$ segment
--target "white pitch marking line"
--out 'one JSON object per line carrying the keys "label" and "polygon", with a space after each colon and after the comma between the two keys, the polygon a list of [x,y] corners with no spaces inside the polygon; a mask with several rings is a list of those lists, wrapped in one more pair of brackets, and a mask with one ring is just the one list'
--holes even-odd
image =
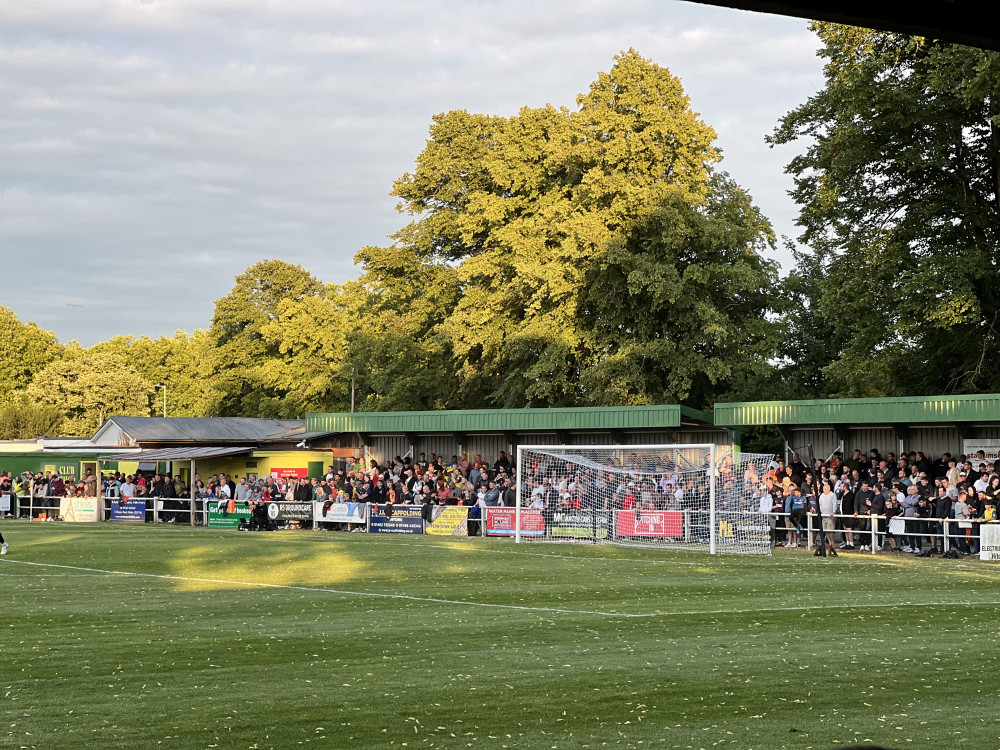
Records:
{"label": "white pitch marking line", "polygon": [[[880,609],[906,607],[977,606],[1000,606],[1000,602],[910,602],[813,605],[743,609],[688,610],[650,613],[627,613],[497,604],[471,601],[455,600],[404,595],[263,583],[108,570],[15,560],[3,560],[4,564],[15,564],[65,569],[99,574],[233,585],[261,588],[272,588],[362,597],[394,599],[432,603],[567,614],[597,615],[607,617],[640,618],[713,615],[720,614],[756,614],[772,612],[865,609]],[[65,576],[70,577],[97,577],[93,576]]]}
{"label": "white pitch marking line", "polygon": [[590,615],[620,618],[640,618],[657,616],[651,613],[642,613],[638,614],[513,605],[414,596],[408,595],[356,591],[255,582],[251,582],[181,576],[97,569],[84,567],[4,559],[3,564],[14,564],[56,568],[129,577],[143,577],[157,579],[244,586],[256,588],[270,588],[361,597],[394,599],[429,603],[479,607],[535,612],[545,612],[561,614]]}
{"label": "white pitch marking line", "polygon": [[[463,601],[459,599],[440,599],[402,594],[383,594],[366,591],[353,591],[305,586],[294,586],[278,583],[263,583],[248,581],[230,581],[217,578],[199,578],[134,572],[122,570],[106,570],[51,563],[29,562],[25,560],[2,560],[7,565],[27,565],[137,578],[154,578],[162,580],[189,581],[196,583],[220,583],[232,586],[248,586],[254,588],[268,588],[384,599],[397,599],[434,604],[450,604],[497,609],[511,609],[528,612],[550,612],[569,615],[598,615],[602,617],[689,617],[701,615],[728,615],[757,614],[769,612],[800,612],[829,609],[891,609],[901,607],[945,607],[954,606],[993,607],[1000,606],[1000,602],[897,602],[890,604],[880,604],[865,602],[854,604],[821,604],[787,607],[755,607],[751,609],[699,609],[633,614],[622,612],[604,612],[597,610],[575,609],[560,609],[556,607],[531,607],[515,604],[492,604],[488,602]],[[69,578],[89,578],[98,576],[65,576]]]}

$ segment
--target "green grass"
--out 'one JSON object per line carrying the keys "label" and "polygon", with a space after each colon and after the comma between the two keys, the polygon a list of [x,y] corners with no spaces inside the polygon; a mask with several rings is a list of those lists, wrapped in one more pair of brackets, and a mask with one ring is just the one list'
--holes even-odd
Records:
{"label": "green grass", "polygon": [[821,561],[802,551],[779,550],[775,558],[746,558],[612,547],[301,532],[249,534],[225,530],[3,522],[12,553],[0,561],[0,747],[68,748],[82,742],[94,747],[232,748],[347,747],[467,748],[827,748],[870,741],[895,748],[1000,748],[998,625],[1000,621],[1000,568],[987,563],[854,554]]}

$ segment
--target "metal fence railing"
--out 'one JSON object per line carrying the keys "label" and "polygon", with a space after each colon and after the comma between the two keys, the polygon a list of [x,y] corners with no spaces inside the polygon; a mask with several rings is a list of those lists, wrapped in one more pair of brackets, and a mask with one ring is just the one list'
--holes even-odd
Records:
{"label": "metal fence railing", "polygon": [[[981,540],[980,525],[991,522],[982,519],[924,518],[860,514],[852,515],[837,514],[822,517],[815,513],[801,512],[795,513],[760,513],[770,528],[771,545],[775,547],[816,547],[819,533],[827,534],[837,549],[853,549],[874,554],[879,551],[936,552],[942,553],[954,550],[964,554],[977,554]],[[208,525],[209,504],[220,502],[214,499],[145,497],[134,498],[126,510],[116,497],[72,498],[52,496],[10,495],[10,513],[15,517],[36,520],[64,520],[62,509],[84,507],[96,513],[82,520],[128,520],[150,523],[171,523],[185,525]],[[489,535],[486,517],[490,509],[484,509],[481,517],[478,509],[470,517],[469,534]],[[695,523],[683,527],[697,530]]]}
{"label": "metal fence railing", "polygon": [[851,515],[837,514],[821,517],[817,513],[767,513],[772,530],[772,544],[776,546],[805,546],[812,548],[816,546],[816,535],[821,532],[823,518],[833,521],[833,529],[823,529],[822,533],[832,533],[838,549],[851,548],[871,553],[896,550],[919,552],[934,550],[945,552],[954,549],[965,554],[973,554],[979,550],[981,521],[975,518],[964,521],[949,518],[924,518],[876,515]]}
{"label": "metal fence railing", "polygon": [[[102,521],[112,519],[116,513],[113,507],[120,500],[112,497],[103,497],[11,495],[11,513],[14,517],[35,520],[66,520],[64,511],[67,507],[78,510],[80,506],[88,506],[92,503],[97,517],[85,519]],[[132,519],[153,523],[165,522],[192,525],[203,522],[204,503],[201,499],[183,498],[139,497],[132,501],[132,511],[141,514],[141,518],[136,517]]]}

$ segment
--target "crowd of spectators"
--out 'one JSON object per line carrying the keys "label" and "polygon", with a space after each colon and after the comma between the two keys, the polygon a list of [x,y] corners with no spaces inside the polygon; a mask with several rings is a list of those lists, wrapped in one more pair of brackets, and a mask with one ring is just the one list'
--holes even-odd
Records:
{"label": "crowd of spectators", "polygon": [[502,449],[492,465],[479,454],[470,460],[467,454],[453,455],[449,461],[432,453],[422,453],[414,460],[397,456],[384,466],[372,459],[367,467],[356,461],[346,469],[335,470],[331,465],[324,477],[310,479],[312,499],[329,504],[340,502],[360,502],[390,507],[420,505],[427,509],[434,505],[453,505],[471,507],[470,516],[477,519],[481,508],[515,505],[516,481],[516,467]]}
{"label": "crowd of spectators", "polygon": [[[827,544],[847,550],[881,549],[930,555],[943,551],[941,535],[947,531],[952,547],[967,555],[978,552],[979,523],[996,521],[1000,495],[1000,461],[987,461],[984,455],[955,457],[947,453],[932,461],[918,450],[902,455],[855,449],[850,458],[838,453],[807,466],[796,452],[787,463],[778,455],[766,466],[735,467],[731,456],[723,458],[718,469],[718,508],[767,513],[774,547],[813,546],[821,529]],[[233,503],[256,507],[269,501],[366,503],[378,505],[463,505],[472,508],[469,518],[478,518],[482,508],[515,505],[517,468],[503,450],[491,464],[478,453],[471,460],[465,453],[447,459],[422,453],[414,460],[397,456],[383,465],[372,459],[366,464],[356,458],[317,477],[234,477],[220,472],[204,480],[196,473],[189,488],[179,475],[111,473],[64,479],[55,473],[0,474],[0,483],[38,508],[52,507],[62,496],[102,496],[115,500],[149,497],[162,501],[160,519],[170,523],[189,519],[190,506],[181,500],[194,497],[198,513],[211,501],[222,511]],[[609,458],[606,464],[570,462],[552,455],[532,455],[523,468],[526,507],[546,513],[577,510],[706,510],[710,487],[710,466],[689,464],[682,454],[660,455],[633,452],[626,458]]]}
{"label": "crowd of spectators", "polygon": [[207,503],[215,502],[220,510],[229,507],[229,502],[254,506],[277,500],[296,502],[358,502],[382,505],[466,505],[474,508],[514,505],[516,473],[513,463],[503,450],[491,464],[478,453],[471,461],[465,453],[447,460],[434,454],[420,453],[415,460],[398,456],[383,466],[373,459],[366,464],[357,457],[338,470],[332,465],[319,477],[252,476],[236,477],[221,472],[204,479],[196,473],[189,488],[179,476],[143,473],[129,475],[115,471],[96,477],[91,473],[78,482],[73,478],[65,480],[56,473],[26,472],[18,477],[8,477],[17,496],[31,499],[34,509],[58,507],[60,499],[68,495],[100,496],[119,502],[131,498],[154,498],[162,503],[159,515],[162,522],[173,523],[189,519],[190,505],[183,502],[192,498],[196,501],[195,510],[199,513]]}
{"label": "crowd of spectators", "polygon": [[693,465],[682,455],[631,452],[627,457],[609,456],[603,462],[569,461],[558,456],[543,454],[533,455],[523,469],[528,497],[523,501],[531,508],[541,510],[681,510],[706,507],[710,486],[710,468],[708,464]]}
{"label": "crowd of spectators", "polygon": [[785,547],[796,547],[803,543],[809,515],[815,515],[814,529],[822,528],[828,542],[846,550],[907,552],[925,556],[944,552],[943,534],[949,536],[949,547],[965,554],[977,554],[980,523],[997,521],[997,508],[1000,503],[1000,460],[988,461],[983,454],[955,457],[947,452],[933,461],[917,450],[900,456],[872,449],[867,455],[857,448],[848,459],[836,452],[829,461],[817,460],[811,467],[804,464],[796,452],[787,464],[778,456],[760,472],[750,464],[742,479],[748,496],[756,495],[759,512],[770,514],[773,544]]}

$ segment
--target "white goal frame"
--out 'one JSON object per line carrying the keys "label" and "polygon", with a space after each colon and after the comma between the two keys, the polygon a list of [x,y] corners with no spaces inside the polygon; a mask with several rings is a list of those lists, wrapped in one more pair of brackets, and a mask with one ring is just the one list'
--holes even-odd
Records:
{"label": "white goal frame", "polygon": [[[713,555],[721,552],[718,541],[719,527],[718,489],[720,480],[719,461],[720,451],[734,452],[735,446],[720,446],[714,443],[672,443],[668,444],[571,445],[567,444],[532,445],[519,445],[516,450],[517,480],[513,535],[516,543],[522,543],[522,536],[539,538],[535,535],[522,534],[522,509],[526,509],[527,473],[525,455],[534,452],[557,456],[560,452],[574,453],[586,458],[588,453],[608,452],[625,454],[635,451],[653,452],[659,454],[666,452],[699,451],[703,458],[707,455],[708,490],[708,552]],[[691,549],[691,546],[662,545],[663,549]],[[770,554],[770,547],[765,551],[761,550],[758,554]],[[593,542],[597,542],[596,525]],[[701,549],[706,549],[702,540]],[[661,547],[657,544],[649,546]]]}

